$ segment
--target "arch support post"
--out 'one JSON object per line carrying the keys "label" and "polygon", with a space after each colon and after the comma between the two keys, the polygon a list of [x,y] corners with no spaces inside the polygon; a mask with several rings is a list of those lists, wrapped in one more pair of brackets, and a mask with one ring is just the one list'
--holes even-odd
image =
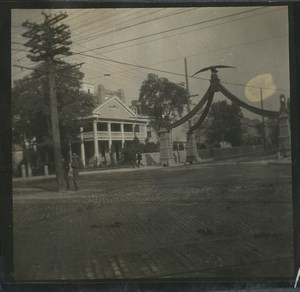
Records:
{"label": "arch support post", "polygon": [[289,117],[287,113],[283,112],[281,112],[279,116],[279,142],[278,157],[279,159],[286,158],[291,158],[291,135],[290,130]]}
{"label": "arch support post", "polygon": [[186,153],[186,162],[191,164],[200,162],[201,159],[200,158],[198,152],[196,143],[196,139],[194,133],[188,133],[187,136]]}
{"label": "arch support post", "polygon": [[175,163],[172,150],[172,145],[170,137],[170,133],[164,128],[159,131],[160,143],[160,164],[163,166],[171,166],[175,165]]}

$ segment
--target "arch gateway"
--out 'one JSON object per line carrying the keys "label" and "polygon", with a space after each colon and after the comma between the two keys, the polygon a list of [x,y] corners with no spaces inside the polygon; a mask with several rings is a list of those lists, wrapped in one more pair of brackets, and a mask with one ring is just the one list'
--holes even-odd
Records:
{"label": "arch gateway", "polygon": [[202,114],[196,123],[190,127],[187,133],[187,141],[186,152],[187,162],[192,163],[199,162],[200,160],[197,149],[194,131],[200,127],[209,112],[215,92],[220,92],[232,102],[249,111],[258,115],[272,119],[279,119],[279,137],[278,158],[291,157],[291,138],[289,120],[289,116],[284,110],[284,101],[281,96],[281,106],[279,112],[261,109],[250,105],[244,102],[227,89],[221,82],[217,73],[217,68],[233,68],[233,67],[222,65],[215,65],[217,66],[212,66],[202,69],[194,74],[193,76],[201,72],[209,70],[211,71],[210,85],[202,98],[196,106],[186,115],[177,121],[161,129],[160,134],[160,164],[166,166],[170,166],[175,164],[172,151],[172,145],[170,137],[170,131],[184,123],[190,119],[204,107]]}

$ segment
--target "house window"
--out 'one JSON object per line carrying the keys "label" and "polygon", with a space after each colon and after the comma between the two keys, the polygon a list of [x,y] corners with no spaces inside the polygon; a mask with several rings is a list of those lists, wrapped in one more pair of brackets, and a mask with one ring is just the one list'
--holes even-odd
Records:
{"label": "house window", "polygon": [[147,137],[150,138],[152,137],[152,135],[151,131],[147,131]]}
{"label": "house window", "polygon": [[178,150],[184,150],[184,144],[179,144],[178,146]]}
{"label": "house window", "polygon": [[108,131],[108,124],[106,123],[101,122],[97,124],[97,127],[98,131]]}
{"label": "house window", "polygon": [[111,126],[111,131],[114,132],[121,132],[121,124],[117,123],[112,123]]}
{"label": "house window", "polygon": [[141,132],[140,131],[140,129],[139,125],[135,125],[134,131],[137,133]]}
{"label": "house window", "polygon": [[133,132],[133,125],[131,124],[124,124],[124,132]]}

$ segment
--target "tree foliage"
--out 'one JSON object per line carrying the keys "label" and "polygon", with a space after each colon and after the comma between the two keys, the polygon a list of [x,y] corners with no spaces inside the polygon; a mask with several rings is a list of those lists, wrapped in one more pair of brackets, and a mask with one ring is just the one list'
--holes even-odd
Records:
{"label": "tree foliage", "polygon": [[[13,142],[23,145],[25,141],[29,144],[33,142],[39,148],[46,148],[51,149],[52,146],[49,99],[49,90],[48,79],[46,73],[46,66],[43,64],[38,66],[36,71],[29,76],[15,82],[12,92],[13,133]],[[67,64],[56,65],[56,74],[55,72],[59,122],[62,147],[66,147],[70,141],[78,140],[79,128],[85,124],[82,118],[90,114],[94,107],[94,98],[90,95],[80,90],[83,73],[77,68],[67,68],[71,66]]]}
{"label": "tree foliage", "polygon": [[220,101],[212,104],[208,116],[209,125],[207,129],[207,137],[208,143],[214,145],[218,144],[222,141],[228,142],[233,146],[237,146],[241,145],[242,139],[241,119],[243,115],[239,106],[233,103],[229,104],[225,101]]}
{"label": "tree foliage", "polygon": [[152,124],[155,128],[159,128],[164,123],[169,123],[177,119],[177,117],[182,115],[184,107],[187,103],[188,99],[187,92],[185,88],[184,83],[174,83],[170,81],[164,77],[160,77],[154,74],[149,74],[146,80],[143,81],[140,91],[139,99],[144,113],[156,117]]}

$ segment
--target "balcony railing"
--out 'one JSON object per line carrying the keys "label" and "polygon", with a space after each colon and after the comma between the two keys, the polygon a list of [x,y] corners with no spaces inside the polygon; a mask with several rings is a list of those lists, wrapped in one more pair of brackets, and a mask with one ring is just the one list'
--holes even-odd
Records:
{"label": "balcony railing", "polygon": [[[97,132],[98,140],[101,141],[108,141],[109,139],[109,133],[106,131],[99,131]],[[118,140],[122,141],[122,133],[120,132],[111,132],[111,139],[114,140]],[[84,132],[83,135],[83,139],[86,140],[91,141],[89,140],[94,140],[94,136],[93,132]],[[134,138],[134,133],[132,132],[124,132],[124,140],[133,140]],[[136,135],[140,140],[144,140],[148,137],[147,136],[145,132],[139,133],[141,132],[137,132]]]}

